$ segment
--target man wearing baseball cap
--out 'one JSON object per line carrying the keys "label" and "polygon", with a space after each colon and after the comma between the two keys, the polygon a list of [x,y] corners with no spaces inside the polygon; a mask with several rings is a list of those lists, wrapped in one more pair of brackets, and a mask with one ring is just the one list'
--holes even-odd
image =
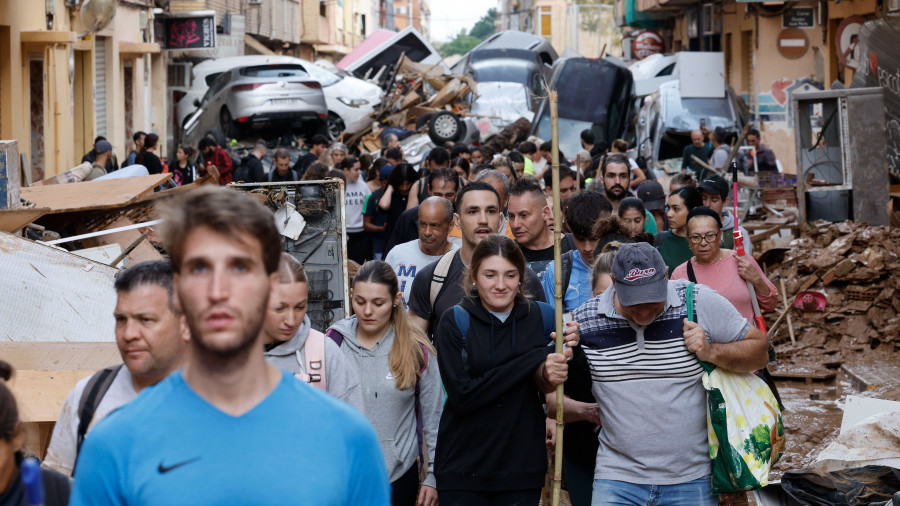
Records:
{"label": "man wearing baseball cap", "polygon": [[[718,175],[713,174],[705,177],[698,185],[698,189],[701,193],[703,204],[719,214],[722,222],[723,237],[722,240],[722,247],[726,249],[733,249],[734,245],[734,224],[735,220],[733,214],[727,208],[727,204],[729,193],[729,185],[725,179]],[[743,227],[739,227],[744,239],[743,243],[746,254],[752,254],[752,245],[749,234]]]}
{"label": "man wearing baseball cap", "polygon": [[94,150],[96,154],[93,162],[92,163],[92,170],[85,179],[85,181],[90,181],[100,177],[106,175],[107,171],[106,167],[111,158],[113,146],[106,139],[98,141],[95,145]]}
{"label": "man wearing baseball cap", "polygon": [[647,180],[640,184],[636,191],[638,197],[644,203],[645,211],[651,214],[655,220],[657,231],[664,231],[668,228],[665,210],[666,204],[666,196],[662,186],[658,181],[652,180]]}
{"label": "man wearing baseball cap", "polygon": [[577,309],[572,316],[580,324],[581,344],[591,366],[593,394],[598,403],[602,427],[594,474],[593,504],[650,504],[651,496],[661,500],[660,506],[674,504],[717,505],[717,498],[711,495],[711,463],[708,451],[706,393],[701,383],[702,372],[698,359],[732,371],[747,372],[765,367],[767,360],[765,335],[748,323],[729,301],[704,285],[693,285],[695,319],[688,321],[685,295],[689,284],[686,280],[667,281],[665,263],[657,250],[647,243],[634,243],[621,246],[612,264],[613,286]]}

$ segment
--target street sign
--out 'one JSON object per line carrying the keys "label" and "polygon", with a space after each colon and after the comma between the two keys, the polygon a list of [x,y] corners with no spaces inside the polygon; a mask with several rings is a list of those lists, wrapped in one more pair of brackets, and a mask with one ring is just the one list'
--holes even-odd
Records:
{"label": "street sign", "polygon": [[216,28],[214,11],[208,11],[211,13],[186,16],[180,14],[176,17],[165,17],[160,20],[161,33],[157,32],[161,37],[165,50],[197,50],[214,49],[216,45]]}
{"label": "street sign", "polygon": [[809,48],[809,40],[803,30],[796,28],[786,28],[781,31],[776,42],[779,53],[784,57],[788,59],[799,59],[805,55]]}
{"label": "street sign", "polygon": [[633,38],[632,47],[632,52],[635,59],[641,60],[653,54],[665,53],[665,43],[662,37],[654,31],[642,31]]}
{"label": "street sign", "polygon": [[810,29],[815,28],[815,7],[795,7],[785,11],[782,16],[782,28],[797,28]]}

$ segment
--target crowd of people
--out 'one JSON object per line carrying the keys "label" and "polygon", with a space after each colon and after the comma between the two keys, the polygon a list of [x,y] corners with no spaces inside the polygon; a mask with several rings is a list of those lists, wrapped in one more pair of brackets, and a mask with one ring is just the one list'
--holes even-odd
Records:
{"label": "crowd of people", "polygon": [[[308,152],[291,163],[289,152],[277,148],[274,168],[267,175],[258,163],[243,163],[231,176],[280,182],[337,176],[344,180],[348,258],[360,264],[350,286],[350,316],[326,329],[313,329],[306,311],[310,291],[303,265],[282,250],[270,212],[246,195],[208,187],[183,195],[166,213],[161,236],[170,259],[131,266],[116,278],[115,336],[124,364],[101,371],[79,382],[63,404],[43,466],[73,480],[73,504],[193,502],[428,505],[537,505],[547,470],[547,450],[555,448],[556,385],[564,384],[564,482],[573,504],[718,504],[711,492],[705,401],[699,359],[733,371],[764,371],[769,359],[766,335],[754,326],[750,284],[761,309],[773,309],[779,294],[751,256],[735,256],[728,184],[713,174],[698,182],[689,171],[671,179],[668,191],[628,157],[618,140],[607,151],[585,130],[581,150],[570,164],[561,155],[562,254],[559,266],[554,259],[550,145],[528,140],[506,155],[485,159],[480,148],[458,145],[431,149],[418,170],[407,161],[395,135],[380,152],[352,157],[345,145],[314,136]],[[0,381],[0,451],[0,498],[20,492],[16,470],[21,462],[21,439],[14,401]],[[556,273],[560,271],[566,353],[554,354]],[[173,170],[185,184],[198,176],[184,147]],[[227,153],[211,141],[199,147],[204,159],[215,162]],[[146,136],[134,162],[152,160],[154,139]],[[686,314],[686,291],[693,291],[694,315]],[[267,147],[259,142],[251,154],[259,162]],[[54,488],[69,484],[50,476]]]}

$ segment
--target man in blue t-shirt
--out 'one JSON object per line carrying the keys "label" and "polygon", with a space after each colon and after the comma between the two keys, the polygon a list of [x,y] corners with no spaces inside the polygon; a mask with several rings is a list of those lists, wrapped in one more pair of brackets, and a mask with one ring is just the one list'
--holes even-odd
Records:
{"label": "man in blue t-shirt", "polygon": [[191,332],[191,349],[186,366],[153,387],[147,388],[134,401],[99,423],[86,440],[76,467],[72,503],[76,504],[390,504],[389,484],[380,447],[371,426],[360,412],[265,362],[260,337],[270,291],[276,284],[281,242],[270,213],[248,196],[223,189],[206,187],[188,194],[167,212],[161,234],[175,271],[174,286]]}
{"label": "man in blue t-shirt", "polygon": [[[598,239],[593,230],[595,224],[600,217],[610,215],[612,210],[610,202],[602,195],[595,192],[589,191],[576,194],[569,199],[564,214],[566,224],[571,231],[576,249],[563,255],[563,266],[571,265],[569,272],[569,282],[566,284],[566,270],[562,271],[564,288],[563,299],[564,305],[563,312],[571,312],[592,298],[591,274],[594,260],[594,250],[598,243]],[[550,262],[541,280],[548,303],[555,306],[555,262]],[[566,256],[572,257],[569,262]]]}

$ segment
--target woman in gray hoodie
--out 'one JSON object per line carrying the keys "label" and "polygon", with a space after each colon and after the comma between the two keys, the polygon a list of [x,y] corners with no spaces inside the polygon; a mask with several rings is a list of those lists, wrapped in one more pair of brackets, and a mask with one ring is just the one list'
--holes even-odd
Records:
{"label": "woman in gray hoodie", "polygon": [[[433,470],[434,453],[443,401],[441,381],[434,349],[423,332],[410,321],[404,308],[396,275],[390,265],[382,261],[369,261],[362,266],[354,277],[351,295],[351,304],[355,315],[336,323],[326,334],[340,344],[345,354],[356,366],[360,374],[366,415],[376,429],[392,485],[392,502],[393,506],[438,505]],[[427,467],[417,472],[416,458],[422,455]],[[417,494],[420,471],[425,474],[421,489]]]}
{"label": "woman in gray hoodie", "polygon": [[303,381],[328,392],[333,396],[348,403],[359,410],[364,411],[359,375],[354,365],[350,363],[333,340],[327,338],[320,332],[313,329],[307,315],[308,283],[302,264],[289,254],[282,252],[278,270],[278,283],[271,292],[263,329],[266,360],[274,366],[287,370]]}

